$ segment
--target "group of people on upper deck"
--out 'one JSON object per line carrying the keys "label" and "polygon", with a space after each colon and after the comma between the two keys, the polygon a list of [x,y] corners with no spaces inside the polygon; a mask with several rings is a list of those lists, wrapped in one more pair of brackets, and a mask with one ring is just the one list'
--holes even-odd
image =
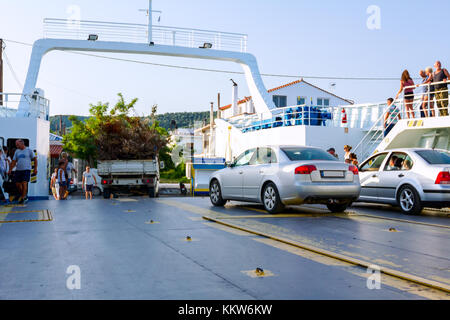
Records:
{"label": "group of people on upper deck", "polygon": [[428,67],[424,70],[420,70],[419,74],[422,79],[421,84],[415,84],[407,69],[403,71],[400,82],[400,88],[396,94],[395,99],[391,98],[387,99],[387,104],[388,108],[385,114],[384,125],[384,135],[386,136],[395,125],[401,117],[399,108],[394,104],[394,100],[397,100],[401,93],[404,92],[404,97],[405,115],[408,119],[415,118],[413,107],[414,98],[415,98],[414,90],[419,87],[421,96],[420,117],[433,117],[437,114],[434,109],[434,100],[436,100],[436,106],[440,116],[449,116],[448,103],[449,103],[447,82],[450,77],[448,70],[443,68],[440,61],[436,61],[434,65],[435,71],[432,67]]}
{"label": "group of people on upper deck", "polygon": [[407,118],[414,118],[413,104],[414,96],[414,89],[420,86],[422,102],[421,108],[422,116],[425,117],[431,116],[435,116],[433,99],[436,99],[437,108],[440,116],[448,116],[448,91],[447,82],[450,76],[450,75],[447,69],[443,68],[440,61],[436,61],[434,65],[434,73],[432,67],[428,67],[424,70],[420,70],[419,74],[422,79],[422,83],[416,85],[407,70],[403,71],[400,82],[400,88],[396,95],[395,100],[404,92],[405,112]]}

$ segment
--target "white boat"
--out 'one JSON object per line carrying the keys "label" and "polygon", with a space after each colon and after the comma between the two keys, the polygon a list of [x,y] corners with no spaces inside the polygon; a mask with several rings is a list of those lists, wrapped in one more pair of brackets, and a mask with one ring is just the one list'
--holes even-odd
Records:
{"label": "white boat", "polygon": [[[122,53],[194,58],[205,60],[215,60],[235,62],[242,66],[254,106],[253,113],[236,114],[227,119],[215,119],[210,147],[214,144],[214,151],[207,154],[212,157],[223,157],[230,160],[245,149],[264,144],[294,144],[315,146],[326,148],[333,146],[339,151],[346,143],[357,147],[353,150],[362,159],[374,151],[394,147],[407,147],[436,146],[449,150],[449,117],[404,119],[399,122],[385,139],[382,128],[386,103],[318,107],[311,105],[298,105],[289,107],[277,108],[268,93],[260,74],[256,58],[247,52],[247,35],[214,31],[161,26],[153,26],[150,17],[148,25],[140,24],[52,19],[44,19],[44,38],[34,42],[25,84],[21,94],[1,93],[3,103],[0,107],[0,137],[6,142],[10,139],[22,138],[28,140],[30,148],[36,151],[38,158],[38,175],[35,183],[30,186],[30,198],[48,197],[49,155],[49,102],[44,96],[43,90],[36,88],[41,62],[45,54],[53,50]],[[395,101],[403,111],[403,101]],[[421,97],[416,97],[416,109]]]}

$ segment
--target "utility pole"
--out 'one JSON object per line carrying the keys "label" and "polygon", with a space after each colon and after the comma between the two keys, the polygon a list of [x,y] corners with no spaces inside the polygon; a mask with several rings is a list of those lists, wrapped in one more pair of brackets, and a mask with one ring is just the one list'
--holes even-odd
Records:
{"label": "utility pole", "polygon": [[2,107],[3,103],[3,61],[2,57],[3,53],[3,41],[0,37],[0,104]]}
{"label": "utility pole", "polygon": [[211,157],[212,157],[213,149],[212,147],[214,130],[213,131],[214,121],[214,102],[211,102],[210,113],[210,124],[208,148],[208,156]]}
{"label": "utility pole", "polygon": [[220,99],[220,91],[217,96],[217,107],[218,105],[217,118],[220,119],[221,117],[221,113],[220,106],[221,108]]}

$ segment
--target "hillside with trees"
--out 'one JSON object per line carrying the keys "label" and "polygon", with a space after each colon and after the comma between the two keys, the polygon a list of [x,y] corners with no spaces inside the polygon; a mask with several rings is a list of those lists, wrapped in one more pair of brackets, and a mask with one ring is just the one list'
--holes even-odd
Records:
{"label": "hillside with trees", "polygon": [[[172,121],[175,121],[177,128],[183,128],[194,127],[195,123],[200,122],[204,122],[209,123],[209,112],[177,112],[175,113],[167,113],[156,115],[156,119],[161,127],[167,130],[173,129]],[[90,116],[55,115],[50,117],[50,131],[59,134],[64,132],[64,127],[67,134],[74,124],[72,119],[76,119],[78,121],[85,122]]]}

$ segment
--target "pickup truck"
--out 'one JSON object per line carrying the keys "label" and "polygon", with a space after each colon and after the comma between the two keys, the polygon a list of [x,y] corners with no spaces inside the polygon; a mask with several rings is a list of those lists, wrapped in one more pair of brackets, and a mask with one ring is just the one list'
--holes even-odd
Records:
{"label": "pickup truck", "polygon": [[151,160],[99,160],[97,167],[98,174],[101,178],[101,182],[103,190],[103,197],[106,199],[118,193],[136,191],[144,192],[152,198],[158,196],[159,190],[160,171],[158,158]]}

